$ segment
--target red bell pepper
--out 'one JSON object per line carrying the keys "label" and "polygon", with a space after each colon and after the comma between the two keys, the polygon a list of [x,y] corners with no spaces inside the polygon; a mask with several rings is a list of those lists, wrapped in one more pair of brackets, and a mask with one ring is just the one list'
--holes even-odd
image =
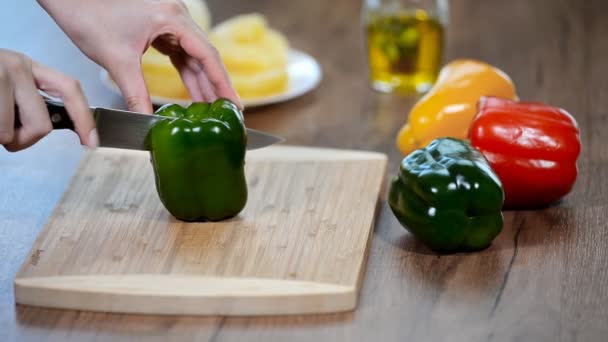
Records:
{"label": "red bell pepper", "polygon": [[565,110],[540,103],[520,102],[494,97],[482,97],[478,104],[478,113],[472,123],[469,134],[472,145],[483,153],[502,182],[504,187],[506,208],[526,208],[543,207],[556,201],[570,192],[577,178],[577,161],[581,148],[578,125],[574,118]]}

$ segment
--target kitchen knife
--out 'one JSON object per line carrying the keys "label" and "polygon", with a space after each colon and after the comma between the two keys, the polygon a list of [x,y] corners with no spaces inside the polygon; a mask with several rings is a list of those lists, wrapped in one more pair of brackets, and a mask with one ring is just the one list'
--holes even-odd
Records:
{"label": "kitchen knife", "polygon": [[[153,125],[161,120],[171,120],[172,118],[156,115],[145,114],[120,110],[103,108],[93,108],[92,106],[91,111],[95,119],[100,140],[100,147],[104,147],[139,150],[147,150],[145,142],[146,137],[150,129]],[[63,103],[45,99],[46,104],[51,120],[54,129],[67,129],[74,130],[74,125],[65,108]],[[282,138],[259,131],[247,128],[247,149],[251,150],[266,147],[285,140]],[[21,126],[18,113],[18,109],[16,106],[15,111],[15,129]]]}

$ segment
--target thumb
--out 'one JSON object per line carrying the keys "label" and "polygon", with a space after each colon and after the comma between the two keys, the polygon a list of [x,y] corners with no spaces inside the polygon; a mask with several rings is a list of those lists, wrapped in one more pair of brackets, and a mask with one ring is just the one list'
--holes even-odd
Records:
{"label": "thumb", "polygon": [[125,99],[129,110],[142,113],[152,113],[153,110],[146,84],[143,76],[140,59],[135,58],[122,63],[117,63],[114,67],[107,69],[110,75],[120,89]]}

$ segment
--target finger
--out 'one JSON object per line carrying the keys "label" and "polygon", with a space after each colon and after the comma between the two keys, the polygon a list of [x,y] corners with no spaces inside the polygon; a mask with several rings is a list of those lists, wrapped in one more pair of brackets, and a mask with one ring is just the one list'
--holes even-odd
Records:
{"label": "finger", "polygon": [[186,57],[187,66],[191,71],[194,75],[196,82],[202,97],[204,101],[209,102],[215,101],[218,97],[211,83],[204,72],[202,67],[198,61],[190,57]]}
{"label": "finger", "polygon": [[186,53],[196,59],[201,65],[203,70],[214,89],[217,97],[227,98],[233,102],[241,109],[244,109],[241,101],[231,82],[227,72],[219,54],[209,41],[201,30],[196,25],[192,24],[184,28],[184,32],[180,40],[180,44]]}
{"label": "finger", "polygon": [[65,75],[60,72],[35,62],[32,65],[33,76],[38,88],[55,97],[61,98],[67,110],[70,117],[74,123],[76,133],[78,134],[81,144],[94,148],[98,146],[99,140],[95,126],[95,121],[89,109],[88,103],[79,82]]}
{"label": "finger", "polygon": [[205,101],[210,102],[216,101],[218,97],[214,91],[213,87],[207,76],[204,72],[200,71],[197,76],[198,83],[202,93],[205,99]]}
{"label": "finger", "polygon": [[150,98],[142,71],[140,58],[133,57],[124,61],[114,61],[115,64],[109,63],[112,67],[111,68],[107,68],[112,78],[117,84],[121,91],[126,101],[129,110],[142,113],[152,113],[153,110]]}
{"label": "finger", "polygon": [[193,102],[197,102],[206,101],[199,85],[196,73],[184,62],[182,58],[176,56],[172,56],[171,61],[178,71],[182,80],[188,91]]}
{"label": "finger", "polygon": [[15,102],[19,108],[19,118],[21,123],[21,127],[15,130],[12,142],[5,144],[5,148],[10,151],[18,151],[29,147],[52,131],[52,126],[46,106],[42,98],[38,92],[32,73],[32,65],[30,60],[24,60],[20,69],[13,70],[12,75],[12,79],[14,87],[14,94]]}
{"label": "finger", "polygon": [[12,142],[14,133],[14,97],[12,84],[9,78],[8,72],[0,66],[0,146]]}

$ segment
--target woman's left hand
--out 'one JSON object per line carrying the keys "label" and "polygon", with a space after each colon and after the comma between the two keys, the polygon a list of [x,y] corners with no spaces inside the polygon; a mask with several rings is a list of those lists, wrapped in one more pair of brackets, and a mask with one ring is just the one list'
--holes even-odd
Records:
{"label": "woman's left hand", "polygon": [[121,90],[130,110],[147,113],[152,113],[152,106],[141,68],[141,56],[151,46],[170,57],[189,92],[193,101],[204,101],[209,102],[221,97],[234,101],[243,110],[242,105],[216,49],[190,16],[186,6],[179,0],[102,0],[92,1],[70,0],[38,0],[39,2],[77,46],[90,58],[106,69]]}

